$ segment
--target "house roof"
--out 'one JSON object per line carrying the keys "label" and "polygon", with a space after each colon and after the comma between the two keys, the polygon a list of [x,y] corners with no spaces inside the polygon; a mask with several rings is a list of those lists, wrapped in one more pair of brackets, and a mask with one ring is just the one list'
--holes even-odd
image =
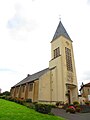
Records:
{"label": "house roof", "polygon": [[90,86],[90,82],[84,85],[85,86]]}
{"label": "house roof", "polygon": [[26,83],[31,82],[35,80],[40,79],[38,78],[44,74],[49,71],[49,68],[47,68],[45,69],[31,75],[27,74],[29,75],[21,81],[15,85],[13,87],[21,85]]}
{"label": "house roof", "polygon": [[60,36],[63,36],[72,41],[68,34],[61,21],[60,21],[55,33],[53,38],[51,42]]}
{"label": "house roof", "polygon": [[90,87],[90,81],[89,83],[81,85],[81,87],[79,91],[80,91],[84,88],[82,87]]}

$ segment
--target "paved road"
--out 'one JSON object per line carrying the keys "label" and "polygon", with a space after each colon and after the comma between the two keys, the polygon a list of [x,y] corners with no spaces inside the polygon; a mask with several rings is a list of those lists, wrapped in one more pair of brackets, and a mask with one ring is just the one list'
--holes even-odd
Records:
{"label": "paved road", "polygon": [[90,120],[90,113],[76,113],[74,114],[66,113],[66,111],[62,109],[52,109],[52,113],[58,116],[60,116],[64,118],[66,118],[66,120]]}

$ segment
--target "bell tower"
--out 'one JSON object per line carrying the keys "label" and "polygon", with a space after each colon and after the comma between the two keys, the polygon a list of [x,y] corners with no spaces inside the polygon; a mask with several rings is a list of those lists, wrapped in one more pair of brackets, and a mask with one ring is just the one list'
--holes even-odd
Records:
{"label": "bell tower", "polygon": [[50,83],[51,91],[51,101],[61,101],[65,103],[72,103],[74,101],[78,100],[78,89],[76,73],[74,58],[73,49],[72,41],[63,25],[61,21],[60,21],[53,38],[51,42],[51,59],[49,63],[50,74],[51,78],[50,81],[51,85]]}

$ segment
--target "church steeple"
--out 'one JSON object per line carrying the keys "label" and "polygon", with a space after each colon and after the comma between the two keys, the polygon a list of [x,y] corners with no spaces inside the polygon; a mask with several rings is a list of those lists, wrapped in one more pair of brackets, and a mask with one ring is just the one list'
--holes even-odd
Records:
{"label": "church steeple", "polygon": [[72,41],[68,34],[61,21],[60,21],[55,33],[53,38],[52,41],[61,36],[63,36]]}
{"label": "church steeple", "polygon": [[[73,101],[77,101],[78,99],[78,90],[77,79],[75,65],[74,59],[73,48],[72,41],[63,25],[61,21],[60,21],[53,38],[51,42],[51,59],[49,63],[49,67],[51,76],[50,80],[52,81],[50,83],[52,91],[51,92],[51,100],[54,101],[66,101],[64,102],[68,101],[68,103],[73,103]],[[66,93],[68,93],[68,96],[66,96]]]}

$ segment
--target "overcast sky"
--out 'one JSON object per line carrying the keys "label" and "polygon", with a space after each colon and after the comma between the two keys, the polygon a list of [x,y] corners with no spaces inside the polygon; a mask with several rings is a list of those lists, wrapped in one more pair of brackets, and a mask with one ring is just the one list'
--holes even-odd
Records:
{"label": "overcast sky", "polygon": [[86,83],[90,82],[90,28],[90,0],[3,0],[1,1],[0,2],[0,87],[2,90],[2,92],[8,90],[14,85],[18,82],[20,81],[28,75],[26,74],[31,74],[41,70],[48,67],[49,65],[49,61],[51,57],[51,53],[50,49],[51,49],[50,41],[51,41],[53,37],[60,20],[60,17],[62,22],[73,42],[74,51],[74,55],[76,67],[77,77],[79,87],[82,82]]}

